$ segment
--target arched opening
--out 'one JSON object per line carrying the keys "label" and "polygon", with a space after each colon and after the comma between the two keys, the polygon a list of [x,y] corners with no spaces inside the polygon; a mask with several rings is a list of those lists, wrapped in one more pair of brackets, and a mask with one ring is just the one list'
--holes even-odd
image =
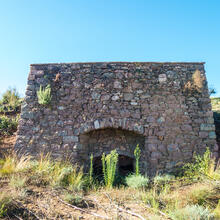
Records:
{"label": "arched opening", "polygon": [[[80,137],[81,148],[83,152],[84,158],[81,159],[85,161],[84,166],[85,170],[89,170],[89,156],[93,153],[93,161],[94,175],[103,177],[102,162],[101,158],[103,153],[108,154],[112,151],[116,149],[119,155],[118,159],[117,170],[117,175],[124,176],[128,175],[130,173],[134,172],[134,167],[135,163],[134,156],[134,151],[138,143],[143,153],[144,151],[144,147],[145,139],[143,135],[138,134],[135,132],[122,129],[108,128],[104,128],[106,129],[101,129],[93,130],[89,132],[81,134]],[[140,158],[140,168],[142,165],[142,158]]]}

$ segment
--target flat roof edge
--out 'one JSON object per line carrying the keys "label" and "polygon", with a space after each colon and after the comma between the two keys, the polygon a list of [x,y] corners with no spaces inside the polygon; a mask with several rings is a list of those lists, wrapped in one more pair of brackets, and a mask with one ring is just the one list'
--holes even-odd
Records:
{"label": "flat roof edge", "polygon": [[122,63],[127,64],[131,63],[130,64],[136,63],[143,64],[172,64],[170,65],[175,64],[186,64],[184,65],[191,64],[200,64],[202,65],[206,63],[204,62],[126,62],[120,61],[116,62],[112,61],[114,62],[75,62],[59,63],[42,63],[30,64],[30,66],[47,65],[63,65],[67,64],[65,65],[72,64],[124,64]]}

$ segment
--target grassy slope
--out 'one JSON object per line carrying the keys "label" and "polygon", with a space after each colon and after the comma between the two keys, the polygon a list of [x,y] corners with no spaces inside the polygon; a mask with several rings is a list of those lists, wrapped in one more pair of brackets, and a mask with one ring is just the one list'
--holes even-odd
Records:
{"label": "grassy slope", "polygon": [[220,98],[211,98],[212,108],[214,112],[216,112],[220,113]]}

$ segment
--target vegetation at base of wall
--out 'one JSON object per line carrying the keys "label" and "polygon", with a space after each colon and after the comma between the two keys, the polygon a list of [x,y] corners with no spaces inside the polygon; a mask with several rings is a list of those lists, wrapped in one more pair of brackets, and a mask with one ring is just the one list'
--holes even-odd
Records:
{"label": "vegetation at base of wall", "polygon": [[17,130],[19,115],[18,116],[14,118],[14,117],[9,118],[9,117],[2,115],[0,115],[0,136],[5,135],[11,135]]}
{"label": "vegetation at base of wall", "polygon": [[51,87],[52,86],[48,85],[44,88],[43,89],[42,85],[40,85],[40,89],[37,91],[38,103],[41,105],[49,105],[51,101],[52,97],[51,92]]}
{"label": "vegetation at base of wall", "polygon": [[110,154],[106,155],[103,152],[102,159],[103,170],[104,180],[105,184],[107,188],[112,188],[114,183],[116,172],[116,168],[118,160],[118,154],[116,150],[112,150]]}
{"label": "vegetation at base of wall", "polygon": [[216,172],[216,168],[215,163],[216,165],[215,159],[211,157],[211,153],[208,147],[206,151],[202,156],[200,155],[195,155],[194,158],[194,162],[185,164],[184,167],[184,175],[190,179],[195,180],[207,178],[216,180],[220,180],[220,173],[218,172]]}
{"label": "vegetation at base of wall", "polygon": [[[28,204],[33,195],[43,192],[46,194],[47,200],[45,200],[48,208],[50,201],[55,201],[58,197],[68,204],[79,207],[86,210],[91,210],[87,207],[93,207],[92,202],[99,205],[92,211],[96,211],[106,205],[110,208],[103,207],[102,213],[106,213],[107,216],[111,216],[114,208],[119,206],[125,210],[128,205],[131,212],[139,213],[147,219],[151,219],[149,215],[153,218],[166,219],[218,219],[220,215],[220,190],[219,186],[220,180],[216,178],[209,178],[220,172],[220,168],[218,167],[211,171],[211,176],[209,167],[211,163],[209,155],[209,150],[207,149],[206,153],[185,168],[189,172],[185,172],[185,176],[181,177],[177,177],[166,174],[160,174],[152,179],[139,175],[133,174],[126,177],[126,182],[128,186],[122,185],[104,185],[100,182],[88,181],[90,177],[91,173],[85,174],[80,167],[67,161],[59,161],[53,160],[49,154],[41,154],[38,159],[33,159],[29,156],[25,155],[18,157],[14,154],[10,154],[0,160],[0,182],[1,186],[0,199],[0,213],[3,217],[14,213],[13,208],[18,206],[23,200],[23,205]],[[203,178],[195,178],[193,182],[191,180],[191,175],[195,173],[194,166],[199,167],[200,173],[204,173]],[[109,154],[114,160],[114,166],[113,170],[117,171],[117,152],[114,151]],[[39,209],[41,201],[45,196],[41,194],[36,199]],[[107,177],[107,161],[111,161],[106,159],[108,155],[102,158],[105,162],[106,174]],[[90,157],[90,162],[94,161]],[[59,210],[60,202],[57,208]],[[138,212],[142,209],[142,213]],[[29,195],[34,190],[33,194]],[[51,212],[56,211],[52,209]],[[138,209],[134,208],[138,206]]]}
{"label": "vegetation at base of wall", "polygon": [[13,112],[21,111],[20,110],[21,104],[23,99],[20,96],[16,88],[11,88],[4,92],[0,100],[0,113]]}

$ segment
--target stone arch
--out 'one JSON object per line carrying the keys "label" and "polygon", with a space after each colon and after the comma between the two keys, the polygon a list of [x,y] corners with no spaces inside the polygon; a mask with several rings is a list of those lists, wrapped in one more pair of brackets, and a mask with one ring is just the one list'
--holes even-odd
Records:
{"label": "stone arch", "polygon": [[111,117],[107,118],[97,119],[90,122],[87,122],[81,125],[79,132],[79,134],[87,133],[94,130],[109,128],[122,129],[135,132],[136,133],[142,135],[144,134],[144,129],[143,125],[140,124],[142,123],[138,123],[137,120],[133,120],[125,118],[120,119]]}

